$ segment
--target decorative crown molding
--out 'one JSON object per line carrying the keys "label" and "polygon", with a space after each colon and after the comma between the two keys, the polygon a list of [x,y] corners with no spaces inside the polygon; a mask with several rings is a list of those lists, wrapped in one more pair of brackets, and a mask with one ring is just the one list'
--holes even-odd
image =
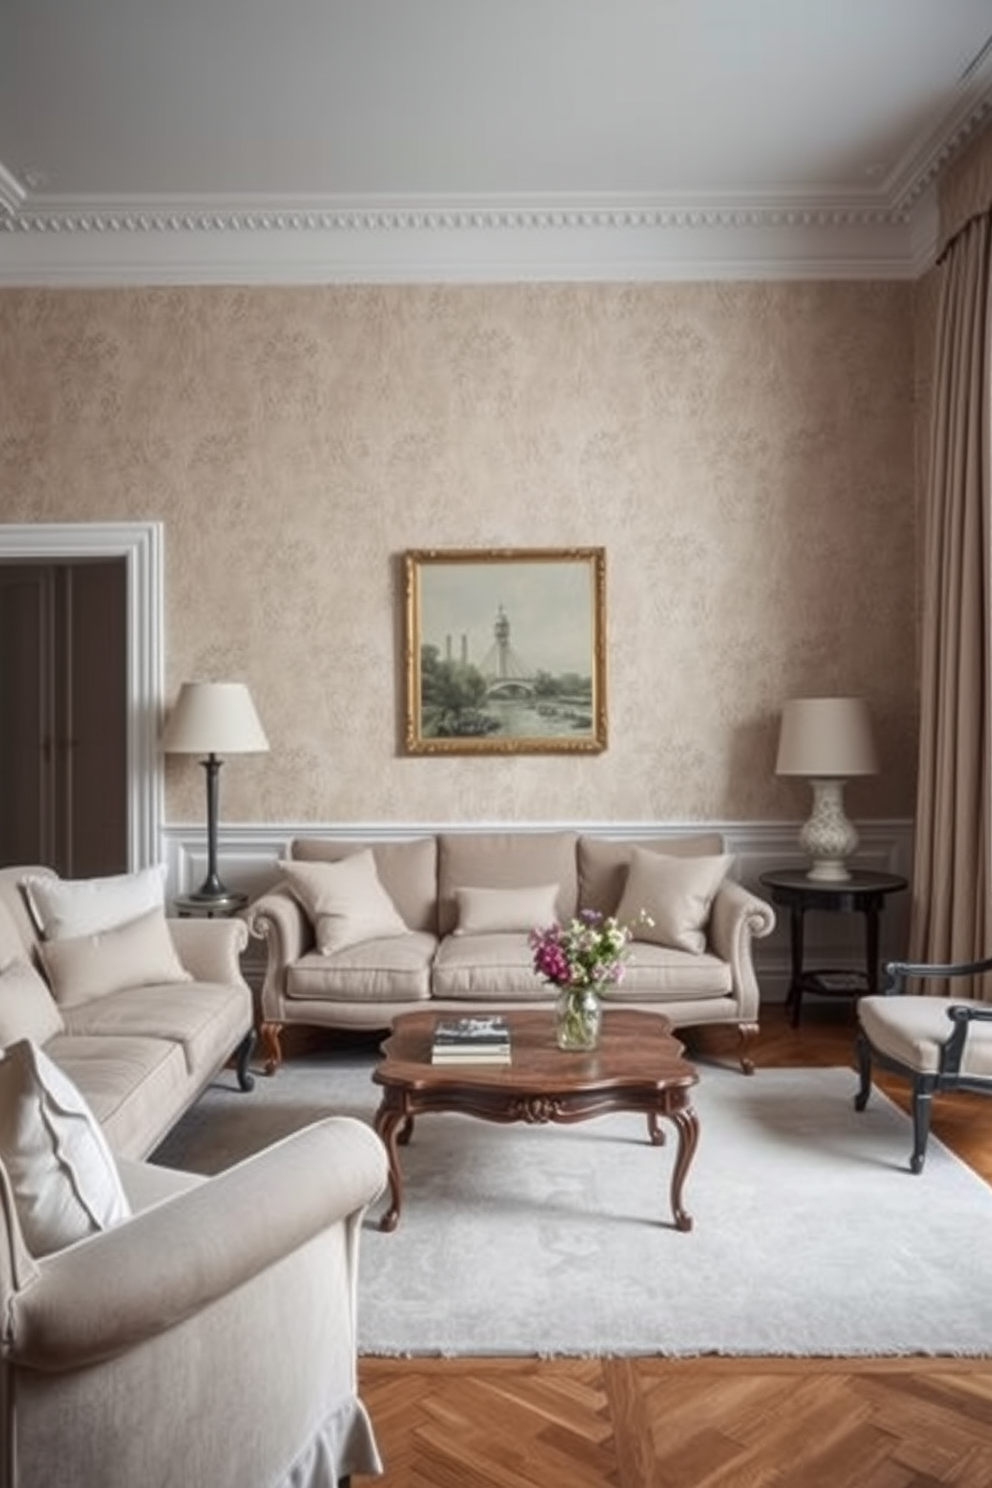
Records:
{"label": "decorative crown molding", "polygon": [[908,212],[919,198],[934,185],[947,166],[979,135],[992,118],[992,82],[981,94],[973,94],[961,101],[956,109],[937,132],[931,132],[904,157],[892,179],[887,184],[887,197],[899,208]]}
{"label": "decorative crown molding", "polygon": [[725,200],[703,203],[601,205],[594,198],[567,206],[542,205],[460,204],[298,205],[279,199],[222,207],[212,204],[169,206],[161,203],[85,205],[48,210],[28,210],[0,221],[0,231],[35,233],[118,233],[151,234],[185,232],[360,232],[367,233],[559,230],[606,228],[672,230],[697,229],[873,227],[879,225],[905,225],[909,215],[905,209],[848,202],[823,205],[785,199],[763,204],[749,203],[727,206]]}
{"label": "decorative crown molding", "polygon": [[0,163],[0,223],[4,223],[8,220],[4,214],[17,212],[22,206],[27,194],[17,178]]}
{"label": "decorative crown molding", "polygon": [[917,144],[885,184],[863,192],[834,196],[623,198],[612,196],[529,198],[256,198],[244,199],[102,198],[64,199],[30,191],[0,166],[0,285],[399,282],[470,282],[804,278],[915,278],[931,263],[937,237],[936,182],[947,165],[992,118],[992,83],[975,75],[951,117]]}
{"label": "decorative crown molding", "polygon": [[493,199],[446,201],[289,201],[274,199],[232,202],[92,201],[57,204],[39,199],[23,211],[0,219],[0,284],[383,282],[828,277],[911,277],[915,270],[908,212],[870,199],[810,201],[791,196],[765,200],[622,200],[598,197],[540,202]]}

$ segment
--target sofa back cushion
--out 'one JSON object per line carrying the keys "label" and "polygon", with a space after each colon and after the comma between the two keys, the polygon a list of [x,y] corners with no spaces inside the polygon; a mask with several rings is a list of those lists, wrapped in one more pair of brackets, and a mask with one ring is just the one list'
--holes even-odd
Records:
{"label": "sofa back cushion", "polygon": [[56,1001],[64,1006],[81,1003],[133,987],[188,982],[193,979],[180,962],[162,909],[158,908],[115,928],[92,934],[43,942],[39,944],[39,955]]}
{"label": "sofa back cushion", "polygon": [[34,966],[20,956],[5,963],[0,962],[0,1049],[23,1039],[30,1039],[40,1046],[64,1029],[64,1019],[44,979]]}
{"label": "sofa back cushion", "polygon": [[280,861],[287,883],[312,922],[318,951],[325,956],[370,941],[408,935],[409,930],[379,878],[371,849],[345,856],[337,862],[303,862],[293,859]]}
{"label": "sofa back cushion", "polygon": [[25,870],[21,883],[29,909],[42,936],[47,940],[72,939],[113,929],[153,910],[164,908],[166,864],[129,873],[74,880],[60,878],[48,872],[40,874]]}
{"label": "sofa back cushion", "polygon": [[20,1040],[9,1047],[0,1063],[0,1154],[12,1191],[24,1241],[36,1259],[125,1220],[131,1212],[107,1140],[87,1103],[65,1073],[30,1040]]}
{"label": "sofa back cushion", "polygon": [[458,921],[453,933],[461,936],[513,932],[529,933],[532,929],[547,926],[556,919],[559,884],[506,888],[460,887],[455,889],[458,913]]}
{"label": "sofa back cushion", "polygon": [[41,867],[0,867],[0,965],[16,958],[31,959],[38,937],[37,928],[33,921],[21,883],[25,874],[42,875],[51,871]]}
{"label": "sofa back cushion", "polygon": [[634,850],[641,849],[673,856],[695,857],[721,855],[724,851],[724,842],[720,833],[701,833],[680,838],[608,839],[584,835],[579,838],[577,851],[579,904],[582,909],[594,910],[606,915],[616,914],[623,895]]}
{"label": "sofa back cushion", "polygon": [[[617,912],[620,922],[634,926],[637,939],[698,955],[706,951],[707,931],[712,901],[733,863],[732,854],[682,855],[661,853],[634,847],[625,887]],[[643,923],[637,923],[640,916],[645,916]]]}
{"label": "sofa back cushion", "polygon": [[576,913],[578,888],[576,857],[577,834],[570,831],[550,832],[470,832],[438,835],[438,928],[441,935],[450,934],[457,928],[459,916],[458,890],[467,888],[514,889],[540,888],[552,884],[557,885],[557,917],[562,921]]}
{"label": "sofa back cushion", "polygon": [[407,841],[381,842],[311,838],[296,838],[290,845],[289,858],[301,862],[337,862],[356,853],[371,849],[378,878],[406,926],[411,930],[437,933],[436,897],[437,891],[436,874],[437,852],[434,837],[426,837]]}

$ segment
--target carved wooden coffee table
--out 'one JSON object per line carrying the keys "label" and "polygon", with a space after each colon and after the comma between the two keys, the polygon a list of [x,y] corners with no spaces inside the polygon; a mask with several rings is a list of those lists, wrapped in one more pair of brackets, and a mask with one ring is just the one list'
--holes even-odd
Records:
{"label": "carved wooden coffee table", "polygon": [[675,1228],[687,1232],[693,1223],[682,1204],[682,1189],[698,1140],[698,1119],[689,1099],[699,1073],[683,1057],[683,1046],[673,1035],[667,1019],[652,1013],[608,1008],[604,1014],[598,1048],[588,1053],[565,1053],[556,1047],[552,1011],[524,1010],[504,1012],[510,1027],[512,1055],[510,1064],[431,1064],[431,1043],[437,1012],[400,1014],[382,1048],[383,1056],[372,1077],[384,1090],[373,1124],[388,1150],[390,1201],[379,1228],[391,1232],[399,1221],[402,1198],[402,1178],[397,1146],[409,1142],[416,1116],[426,1113],[459,1113],[498,1123],[572,1123],[615,1112],[644,1112],[650,1141],[659,1146],[666,1141],[660,1118],[671,1121],[679,1138],[669,1187]]}

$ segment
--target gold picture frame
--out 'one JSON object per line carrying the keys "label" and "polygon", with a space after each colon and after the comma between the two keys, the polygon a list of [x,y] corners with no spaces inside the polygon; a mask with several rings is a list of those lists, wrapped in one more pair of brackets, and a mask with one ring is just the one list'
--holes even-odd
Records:
{"label": "gold picture frame", "polygon": [[595,753],[607,748],[605,605],[605,548],[493,549],[414,550],[404,554],[406,716],[405,747],[410,754],[494,754]]}

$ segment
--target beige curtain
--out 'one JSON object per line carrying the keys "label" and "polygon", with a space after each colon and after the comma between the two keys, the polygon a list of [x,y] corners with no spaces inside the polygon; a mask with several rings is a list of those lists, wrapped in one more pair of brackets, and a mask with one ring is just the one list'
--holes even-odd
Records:
{"label": "beige curtain", "polygon": [[[992,413],[992,214],[984,213],[961,228],[943,255],[938,313],[930,459],[923,526],[920,745],[911,955],[920,961],[966,961],[992,956],[992,834],[990,830],[992,751],[990,666],[992,662],[992,493],[990,489],[990,429]],[[984,978],[981,985],[952,984],[955,995],[992,995],[992,979]]]}

